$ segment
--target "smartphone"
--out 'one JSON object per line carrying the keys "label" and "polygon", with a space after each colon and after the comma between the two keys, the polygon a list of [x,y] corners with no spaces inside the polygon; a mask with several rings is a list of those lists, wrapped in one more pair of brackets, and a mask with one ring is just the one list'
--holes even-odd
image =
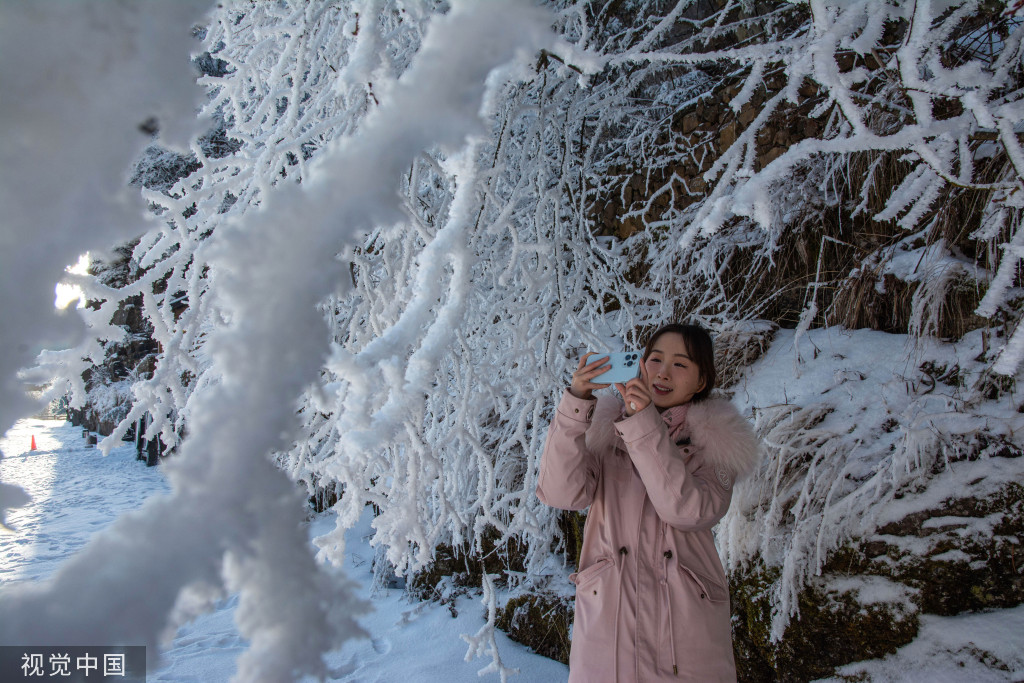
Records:
{"label": "smartphone", "polygon": [[601,374],[594,377],[593,382],[602,384],[607,383],[624,383],[640,375],[640,365],[642,357],[642,353],[635,351],[623,351],[606,354],[610,359],[606,363],[611,365],[610,369]]}

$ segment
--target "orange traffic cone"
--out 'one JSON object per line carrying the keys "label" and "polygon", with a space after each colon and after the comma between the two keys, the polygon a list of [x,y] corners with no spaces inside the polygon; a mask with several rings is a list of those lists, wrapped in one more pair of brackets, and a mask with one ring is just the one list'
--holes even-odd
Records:
{"label": "orange traffic cone", "polygon": [[30,450],[35,450],[37,449],[34,435],[32,435],[31,440]]}

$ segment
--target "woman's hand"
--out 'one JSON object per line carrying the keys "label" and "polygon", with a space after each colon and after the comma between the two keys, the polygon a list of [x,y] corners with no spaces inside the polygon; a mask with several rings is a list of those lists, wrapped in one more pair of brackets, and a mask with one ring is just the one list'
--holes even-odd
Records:
{"label": "woman's hand", "polygon": [[593,399],[593,390],[607,388],[609,384],[594,383],[593,378],[608,370],[611,366],[607,363],[609,357],[605,356],[588,364],[586,360],[597,352],[588,352],[580,358],[577,369],[573,374],[572,381],[569,391],[577,398],[588,400]]}
{"label": "woman's hand", "polygon": [[647,407],[653,401],[649,386],[646,363],[640,363],[641,376],[628,381],[625,385],[619,383],[615,385],[625,403],[625,410],[627,417],[631,416]]}

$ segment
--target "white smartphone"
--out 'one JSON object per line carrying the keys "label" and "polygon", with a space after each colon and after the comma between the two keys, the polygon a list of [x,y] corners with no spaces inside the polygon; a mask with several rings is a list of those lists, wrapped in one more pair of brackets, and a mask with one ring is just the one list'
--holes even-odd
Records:
{"label": "white smartphone", "polygon": [[623,351],[606,354],[610,359],[606,362],[612,366],[601,374],[594,377],[593,382],[602,384],[607,383],[624,383],[640,375],[640,365],[642,357],[642,353],[635,351]]}

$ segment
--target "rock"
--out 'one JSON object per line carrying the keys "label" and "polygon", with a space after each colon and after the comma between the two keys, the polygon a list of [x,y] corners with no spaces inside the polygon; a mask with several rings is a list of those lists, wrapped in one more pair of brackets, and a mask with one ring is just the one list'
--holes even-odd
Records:
{"label": "rock", "polygon": [[511,541],[499,546],[501,535],[495,528],[488,526],[479,539],[480,551],[474,551],[468,542],[458,546],[443,544],[435,548],[434,561],[418,572],[413,573],[408,581],[406,590],[414,599],[446,602],[456,595],[482,586],[482,575],[484,571],[491,575],[498,575],[497,584],[503,584],[506,570],[520,572],[525,571],[525,559],[526,547],[518,541]]}
{"label": "rock", "polygon": [[[730,578],[733,609],[733,628],[740,681],[805,680],[833,676],[835,667],[851,662],[881,657],[916,638],[920,614],[952,615],[993,608],[1010,608],[1024,603],[1024,574],[1020,570],[1020,548],[1024,542],[1024,486],[1012,481],[988,496],[951,499],[934,508],[916,511],[883,526],[869,538],[856,540],[831,553],[820,578],[815,578],[798,596],[799,614],[793,618],[778,643],[769,638],[772,613],[769,597],[779,581],[779,570],[759,565],[733,573]],[[1016,457],[1010,449],[1004,454],[989,457]],[[993,451],[992,443],[978,447]]]}
{"label": "rock", "polygon": [[719,135],[719,153],[724,153],[735,141],[737,137],[737,127],[736,122],[732,122],[721,128]]}
{"label": "rock", "polygon": [[[874,542],[884,540],[888,545],[886,554],[867,564],[864,570],[887,575],[919,591],[916,600],[923,612],[944,615],[997,607],[1012,607],[1024,602],[1024,575],[1018,571],[1020,548],[1024,540],[1024,486],[1013,482],[987,498],[967,497],[950,501],[942,508],[915,513],[880,529]],[[927,549],[914,552],[902,550],[903,538],[924,540]],[[1014,457],[1011,452],[1001,457]]]}
{"label": "rock", "polygon": [[769,76],[765,79],[765,85],[768,91],[773,92],[777,92],[786,86],[786,77],[781,73],[777,73],[777,74]]}
{"label": "rock", "polygon": [[616,233],[622,240],[643,229],[643,225],[640,219],[634,216],[631,216],[623,219]]}
{"label": "rock", "polygon": [[682,118],[681,125],[681,132],[686,136],[697,128],[699,122],[699,118],[695,111],[687,114]]}
{"label": "rock", "polygon": [[737,119],[741,125],[745,128],[751,124],[759,113],[759,108],[748,104],[747,106],[743,107],[737,117]]}
{"label": "rock", "polygon": [[786,152],[785,148],[781,147],[773,147],[759,159],[762,168],[770,163]]}
{"label": "rock", "polygon": [[615,222],[617,217],[616,208],[613,203],[606,204],[602,213],[602,217],[605,224],[607,225],[611,224]]}
{"label": "rock", "polygon": [[813,98],[818,96],[819,92],[818,86],[813,81],[805,80],[798,90],[799,96],[806,98]]}

